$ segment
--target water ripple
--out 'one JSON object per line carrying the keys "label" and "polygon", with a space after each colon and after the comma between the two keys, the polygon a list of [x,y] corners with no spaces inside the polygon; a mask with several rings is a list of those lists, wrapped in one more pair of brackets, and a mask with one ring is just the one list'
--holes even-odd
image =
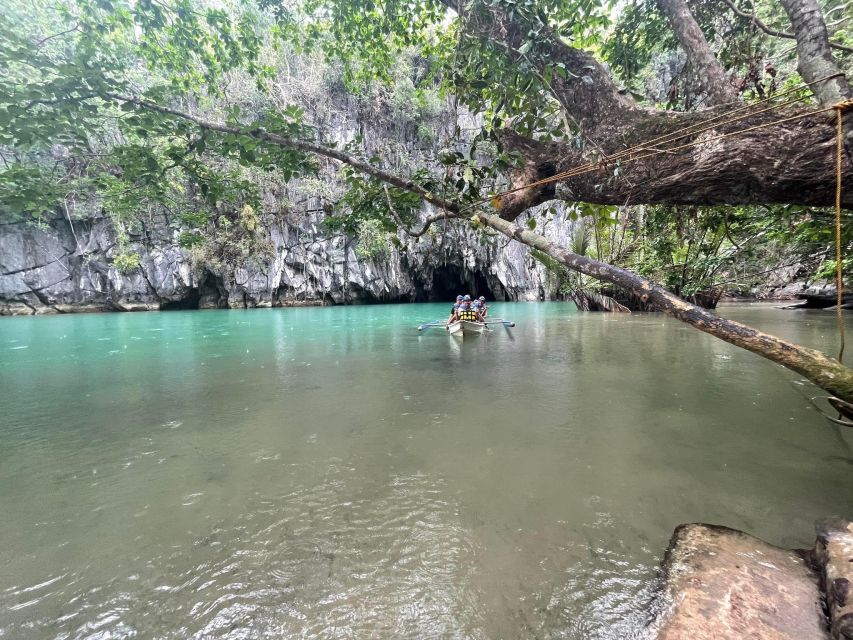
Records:
{"label": "water ripple", "polygon": [[[135,636],[176,638],[343,637],[382,635],[412,637],[471,637],[461,630],[479,628],[478,597],[469,578],[475,564],[474,544],[458,517],[457,507],[445,498],[439,481],[423,474],[393,477],[380,497],[341,500],[348,487],[338,474],[350,472],[343,468],[320,484],[300,487],[276,499],[265,498],[249,506],[234,525],[213,525],[207,535],[195,539],[191,557],[185,549],[172,550],[147,559],[145,572],[113,579],[102,585],[90,585],[83,574],[56,575],[37,585],[11,590],[0,596],[0,605],[14,616],[0,628],[14,638],[25,629],[68,638],[122,638]],[[37,603],[54,614],[27,620],[24,611]],[[187,504],[200,498],[202,493],[186,495]],[[168,575],[168,583],[156,578]]]}

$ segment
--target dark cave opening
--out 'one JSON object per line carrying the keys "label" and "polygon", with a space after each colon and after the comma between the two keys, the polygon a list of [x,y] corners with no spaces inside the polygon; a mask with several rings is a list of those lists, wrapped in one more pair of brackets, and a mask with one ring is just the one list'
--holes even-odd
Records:
{"label": "dark cave opening", "polygon": [[193,289],[188,289],[184,297],[177,300],[164,301],[160,303],[159,309],[162,311],[189,310],[195,310],[199,309],[200,294],[198,288],[191,288]]}
{"label": "dark cave opening", "polygon": [[199,279],[198,288],[198,308],[203,309],[221,309],[228,308],[228,294],[221,277],[217,276],[206,270],[205,270]]}
{"label": "dark cave opening", "polygon": [[470,271],[455,265],[446,265],[436,268],[433,272],[432,288],[424,291],[417,301],[437,302],[442,301],[453,301],[458,294],[469,294],[473,297],[483,296],[490,301],[494,301],[496,297],[485,275],[480,271]]}

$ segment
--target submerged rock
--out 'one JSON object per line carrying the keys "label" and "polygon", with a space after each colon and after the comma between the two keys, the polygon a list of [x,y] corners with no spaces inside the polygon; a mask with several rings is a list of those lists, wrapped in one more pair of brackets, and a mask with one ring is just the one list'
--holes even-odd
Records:
{"label": "submerged rock", "polygon": [[817,575],[807,562],[809,554],[777,547],[742,532],[724,527],[702,524],[686,524],[676,528],[664,560],[664,584],[659,605],[660,614],[648,630],[648,637],[660,640],[725,640],[729,639],[776,640],[825,640],[828,636]]}

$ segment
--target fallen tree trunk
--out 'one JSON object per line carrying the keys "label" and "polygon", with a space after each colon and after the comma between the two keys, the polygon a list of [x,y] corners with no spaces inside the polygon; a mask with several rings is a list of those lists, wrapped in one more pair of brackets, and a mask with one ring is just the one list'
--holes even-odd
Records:
{"label": "fallen tree trunk", "polygon": [[[591,150],[581,151],[565,143],[532,141],[509,130],[497,134],[505,149],[523,154],[526,166],[510,175],[511,188],[520,190],[500,196],[498,203],[501,217],[511,221],[530,207],[555,198],[563,201],[615,205],[650,204],[694,205],[783,204],[832,206],[835,196],[835,114],[831,110],[788,107],[762,112],[735,114],[736,121],[719,120],[703,126],[723,111],[682,114],[658,113],[634,113],[621,119],[602,122],[596,136],[607,155],[620,154],[614,162],[599,162]],[[588,166],[587,170],[551,184],[522,188],[545,176],[536,174],[539,167],[551,167],[551,175]],[[853,207],[853,189],[842,191],[842,207]],[[847,185],[853,180],[851,166],[845,163],[843,179]]]}
{"label": "fallen tree trunk", "polygon": [[702,331],[757,354],[797,372],[823,389],[848,402],[853,401],[853,370],[820,352],[784,340],[735,321],[726,319],[685,301],[674,294],[630,271],[570,252],[539,234],[489,213],[479,213],[475,216],[480,222],[546,254],[571,269],[628,290],[642,300],[650,302],[664,312]]}

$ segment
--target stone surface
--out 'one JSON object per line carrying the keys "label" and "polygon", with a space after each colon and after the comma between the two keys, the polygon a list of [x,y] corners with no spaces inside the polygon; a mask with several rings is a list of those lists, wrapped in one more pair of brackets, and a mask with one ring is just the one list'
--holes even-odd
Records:
{"label": "stone surface", "polygon": [[665,579],[660,601],[660,614],[648,630],[647,637],[659,640],[814,640],[828,638],[817,578],[800,553],[775,547],[744,533],[723,527],[700,524],[687,524],[676,528],[664,562]]}

